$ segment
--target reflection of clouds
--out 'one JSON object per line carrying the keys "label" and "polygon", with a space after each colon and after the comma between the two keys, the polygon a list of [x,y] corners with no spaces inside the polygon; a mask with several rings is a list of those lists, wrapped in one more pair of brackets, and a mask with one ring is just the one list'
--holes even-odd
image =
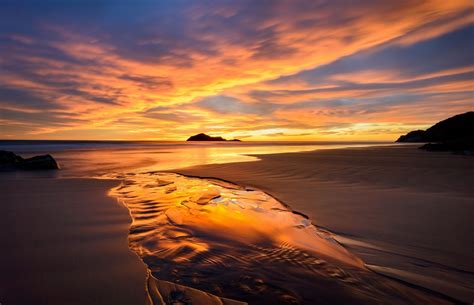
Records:
{"label": "reflection of clouds", "polygon": [[[365,1],[355,3],[300,1],[258,2],[254,1],[180,4],[172,3],[143,3],[132,6],[104,1],[94,6],[88,5],[47,3],[34,11],[27,5],[11,6],[7,3],[1,13],[0,42],[0,83],[0,124],[7,127],[11,137],[63,138],[69,136],[84,138],[134,138],[181,139],[199,131],[210,131],[226,135],[247,135],[252,130],[263,139],[267,135],[284,137],[289,134],[307,136],[303,129],[320,131],[306,137],[323,135],[324,124],[395,123],[407,118],[403,113],[406,108],[412,113],[411,122],[419,114],[424,114],[419,120],[429,123],[445,117],[447,113],[463,112],[472,104],[472,46],[467,43],[472,35],[472,28],[463,28],[472,21],[472,11],[466,1],[434,1],[416,2],[408,1],[370,3]],[[425,112],[430,102],[439,110]],[[263,132],[272,129],[280,129],[274,133]],[[396,98],[402,95],[410,98],[404,100]],[[441,106],[440,95],[445,100]]]}
{"label": "reflection of clouds", "polygon": [[[132,223],[129,237],[131,246],[139,255],[156,257],[167,262],[191,263],[196,268],[198,264],[208,264],[199,259],[198,255],[217,249],[221,253],[235,246],[252,244],[265,245],[271,244],[277,247],[283,244],[304,250],[358,268],[363,266],[362,261],[350,253],[327,236],[322,236],[307,218],[293,212],[274,198],[259,190],[250,190],[224,181],[193,178],[171,173],[142,173],[127,176],[125,182],[109,193],[124,203],[130,210],[132,217]],[[185,253],[181,251],[184,246],[192,250]],[[225,247],[219,249],[221,243],[226,243]],[[235,253],[226,252],[230,257]]]}

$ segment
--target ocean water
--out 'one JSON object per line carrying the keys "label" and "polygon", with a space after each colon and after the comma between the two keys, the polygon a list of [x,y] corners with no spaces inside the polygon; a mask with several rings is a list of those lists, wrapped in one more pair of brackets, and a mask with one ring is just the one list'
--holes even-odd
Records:
{"label": "ocean water", "polygon": [[0,143],[0,150],[12,151],[24,157],[30,157],[35,155],[50,154],[59,162],[62,170],[48,173],[34,174],[35,175],[49,175],[69,177],[83,177],[100,176],[106,174],[155,171],[168,171],[198,165],[236,162],[257,161],[258,157],[254,155],[307,151],[322,149],[332,149],[348,147],[360,147],[376,145],[387,145],[393,143],[379,142],[185,142],[145,141],[63,141],[47,140],[43,141],[27,140],[12,141],[3,139]]}

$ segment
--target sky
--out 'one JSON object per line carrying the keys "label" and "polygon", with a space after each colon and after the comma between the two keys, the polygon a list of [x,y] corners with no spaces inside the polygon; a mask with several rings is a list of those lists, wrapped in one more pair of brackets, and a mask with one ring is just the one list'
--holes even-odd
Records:
{"label": "sky", "polygon": [[390,141],[411,130],[424,129],[445,118],[474,109],[474,6],[472,0],[323,1],[273,0],[252,1],[118,0],[0,0],[0,139],[153,140],[182,140],[201,131],[212,135],[245,140],[295,140]]}

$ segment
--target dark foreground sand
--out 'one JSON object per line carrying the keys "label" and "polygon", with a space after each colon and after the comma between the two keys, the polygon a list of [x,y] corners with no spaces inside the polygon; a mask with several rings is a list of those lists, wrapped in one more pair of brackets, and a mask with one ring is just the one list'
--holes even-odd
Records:
{"label": "dark foreground sand", "polygon": [[[277,197],[295,210],[307,214],[315,224],[336,233],[337,239],[366,262],[372,269],[430,289],[470,303],[474,300],[474,244],[472,239],[474,206],[474,159],[470,157],[421,151],[411,147],[383,147],[333,150],[261,156],[262,161],[202,166],[177,171],[184,174],[217,177],[259,188]],[[170,291],[172,284],[160,281],[146,283],[146,267],[128,247],[127,238],[131,219],[127,210],[107,195],[108,190],[119,183],[111,180],[30,178],[2,173],[0,179],[1,205],[0,239],[2,243],[0,262],[0,304],[59,304],[63,305],[96,304],[146,304],[146,291],[160,290],[158,296]],[[209,300],[212,296],[202,296],[200,291],[187,291],[200,296],[200,300]]]}
{"label": "dark foreground sand", "polygon": [[182,174],[221,178],[267,191],[289,205],[295,210],[306,214],[317,225],[338,234],[337,239],[375,270],[433,290],[470,303],[474,300],[474,244],[472,234],[474,230],[474,158],[466,156],[421,151],[411,146],[332,150],[259,156],[261,161],[254,162],[208,165],[177,171]]}
{"label": "dark foreground sand", "polygon": [[0,260],[0,303],[7,305],[37,305],[41,304],[56,305],[114,304],[121,305],[145,304],[146,267],[134,252],[129,250],[127,239],[130,222],[129,211],[112,198],[107,197],[107,190],[116,185],[118,181],[74,179],[9,179],[8,174],[3,173],[0,177],[0,192],[1,196],[0,213],[1,217],[0,228],[1,251]]}

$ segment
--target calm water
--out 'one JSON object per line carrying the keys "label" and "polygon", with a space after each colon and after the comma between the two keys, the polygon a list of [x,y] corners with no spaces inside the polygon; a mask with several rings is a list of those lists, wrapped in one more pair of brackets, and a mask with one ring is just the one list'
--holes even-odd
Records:
{"label": "calm water", "polygon": [[0,141],[0,150],[9,150],[26,157],[42,154],[52,154],[59,162],[62,170],[47,174],[58,176],[94,176],[113,173],[140,172],[170,170],[198,165],[248,161],[255,161],[259,159],[253,155],[317,150],[322,149],[331,149],[347,147],[359,147],[375,145],[385,145],[389,143],[379,142],[233,142],[137,142],[114,141]]}
{"label": "calm water", "polygon": [[[129,245],[145,262],[159,287],[165,281],[211,293],[217,296],[255,304],[293,305],[314,304],[448,304],[444,300],[404,285],[366,269],[363,262],[335,241],[332,234],[315,227],[310,219],[290,208],[265,192],[219,180],[190,177],[172,173],[149,172],[145,173],[120,175],[121,184],[110,191],[110,195],[115,197],[129,209],[132,220],[129,236]],[[212,304],[198,299],[195,293],[185,295],[169,293],[169,289],[161,289],[158,293],[171,304]],[[152,297],[156,290],[150,289]]]}

